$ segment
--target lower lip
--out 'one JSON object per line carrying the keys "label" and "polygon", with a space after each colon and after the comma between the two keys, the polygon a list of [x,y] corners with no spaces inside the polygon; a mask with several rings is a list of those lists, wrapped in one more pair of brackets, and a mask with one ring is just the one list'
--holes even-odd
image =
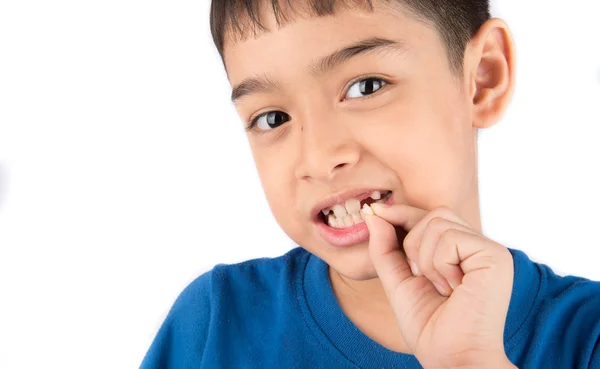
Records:
{"label": "lower lip", "polygon": [[[367,241],[370,234],[365,222],[360,223],[347,228],[339,229],[330,227],[319,219],[316,224],[318,233],[330,244],[333,246],[342,248],[352,246]],[[394,193],[383,203],[387,204],[391,204],[392,200]]]}

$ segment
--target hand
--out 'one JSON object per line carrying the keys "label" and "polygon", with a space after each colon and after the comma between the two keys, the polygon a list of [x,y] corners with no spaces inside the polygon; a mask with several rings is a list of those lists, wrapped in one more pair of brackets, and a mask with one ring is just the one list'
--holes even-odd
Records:
{"label": "hand", "polygon": [[[513,262],[511,253],[503,246],[485,237],[445,206],[429,211],[404,205],[389,205],[372,204],[375,215],[366,215],[366,222],[370,233],[369,248],[370,256],[392,306],[402,335],[408,346],[424,368],[514,368],[506,356],[503,341],[504,327],[511,295],[513,279]],[[408,232],[403,242],[404,253],[399,245],[394,225],[399,226]]]}

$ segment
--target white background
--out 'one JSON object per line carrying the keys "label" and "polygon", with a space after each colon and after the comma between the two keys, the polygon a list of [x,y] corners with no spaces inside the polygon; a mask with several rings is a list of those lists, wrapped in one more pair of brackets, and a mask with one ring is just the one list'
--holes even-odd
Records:
{"label": "white background", "polygon": [[[285,253],[292,245],[275,222],[264,199],[241,124],[229,101],[229,86],[208,32],[208,1],[123,0],[83,1],[1,0],[0,5],[0,368],[137,368],[175,298],[188,283],[214,265]],[[575,0],[568,2],[504,0],[494,5],[494,15],[504,17],[512,27],[519,55],[516,97],[502,123],[480,134],[482,215],[486,235],[508,246],[518,248],[562,274],[575,274],[599,280],[600,160],[600,32],[597,0]]]}

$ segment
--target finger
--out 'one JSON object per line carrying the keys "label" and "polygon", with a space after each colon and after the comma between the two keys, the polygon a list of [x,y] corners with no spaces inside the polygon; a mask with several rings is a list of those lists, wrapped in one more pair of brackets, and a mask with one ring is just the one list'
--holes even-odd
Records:
{"label": "finger", "polygon": [[400,226],[409,232],[413,229],[413,227],[430,211],[403,204],[391,205],[376,203],[370,205],[375,214],[393,225]]}
{"label": "finger", "polygon": [[415,348],[423,327],[445,298],[439,295],[432,286],[425,278],[413,276],[409,266],[397,240],[394,226],[376,215],[365,214],[365,221],[370,233],[369,250],[372,261],[395,314],[398,319],[401,334],[410,348]]}
{"label": "finger", "polygon": [[427,225],[432,219],[437,217],[446,219],[469,228],[472,228],[468,223],[459,217],[449,208],[445,206],[441,206],[434,209],[424,216],[413,228],[405,240],[405,244],[409,243],[417,245],[421,243]]}
{"label": "finger", "polygon": [[[393,225],[399,226],[405,230],[409,234],[416,224],[427,215],[430,211],[403,204],[391,205],[376,203],[372,203],[371,207],[376,215],[382,218]],[[405,247],[406,243],[404,242],[402,246],[411,268],[414,275],[421,275],[416,261],[417,259],[417,253],[408,251]]]}
{"label": "finger", "polygon": [[461,241],[454,231],[450,232],[450,229],[456,229],[454,228],[449,228],[441,235],[436,249],[432,258],[434,267],[447,282],[451,289],[454,290],[461,284],[464,274],[460,266],[461,261],[460,259],[458,242]]}
{"label": "finger", "polygon": [[449,274],[444,274],[447,269],[441,265],[445,264],[449,267],[454,266],[459,266],[464,274],[462,278],[462,283],[472,289],[469,294],[482,297],[477,300],[483,303],[500,304],[498,308],[503,308],[505,303],[508,304],[510,297],[511,289],[504,288],[504,286],[512,286],[513,266],[512,255],[505,247],[483,236],[454,229],[449,229],[442,234],[438,247],[434,256],[435,263],[439,265],[438,270],[447,278],[454,278]]}
{"label": "finger", "polygon": [[[453,222],[466,227],[471,228],[469,224],[455,214],[449,207],[441,206],[429,212],[417,222],[409,233],[405,238],[403,242],[403,247],[409,260],[414,261],[418,268],[419,252],[419,248],[422,243],[423,236],[425,235],[427,226],[432,219],[437,217],[446,219]],[[419,269],[417,275],[422,275]]]}
{"label": "finger", "polygon": [[421,243],[417,247],[418,259],[417,263],[420,270],[423,275],[432,282],[440,294],[447,296],[451,294],[455,286],[459,283],[462,278],[462,271],[458,265],[453,266],[445,265],[444,272],[453,278],[449,280],[439,271],[434,262],[434,257],[439,246],[441,236],[450,229],[454,229],[463,232],[476,234],[475,232],[465,226],[441,217],[435,217],[428,221],[424,231]]}
{"label": "finger", "polygon": [[398,243],[394,226],[376,215],[365,214],[365,220],[370,234],[369,243],[369,252],[374,266],[388,297],[393,296],[400,286],[409,278],[414,278],[405,257]]}

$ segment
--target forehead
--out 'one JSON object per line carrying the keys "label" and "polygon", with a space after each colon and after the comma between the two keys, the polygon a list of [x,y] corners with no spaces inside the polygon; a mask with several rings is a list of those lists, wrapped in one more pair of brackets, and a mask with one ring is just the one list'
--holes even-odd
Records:
{"label": "forehead", "polygon": [[[279,27],[275,16],[268,12],[261,13],[262,20],[267,30],[243,38],[226,37],[223,52],[225,67],[232,86],[249,77],[267,74],[277,76],[285,75],[291,72],[299,74],[309,71],[309,66],[314,65],[315,61],[335,51],[362,40],[378,38],[398,41],[412,49],[420,44],[436,43],[437,34],[431,26],[420,21],[411,13],[400,8],[396,4],[394,7],[383,4],[376,4],[372,10],[361,7],[351,7],[338,9],[333,15],[318,17],[298,13],[292,21],[287,22]],[[441,42],[434,46],[442,47]]]}

